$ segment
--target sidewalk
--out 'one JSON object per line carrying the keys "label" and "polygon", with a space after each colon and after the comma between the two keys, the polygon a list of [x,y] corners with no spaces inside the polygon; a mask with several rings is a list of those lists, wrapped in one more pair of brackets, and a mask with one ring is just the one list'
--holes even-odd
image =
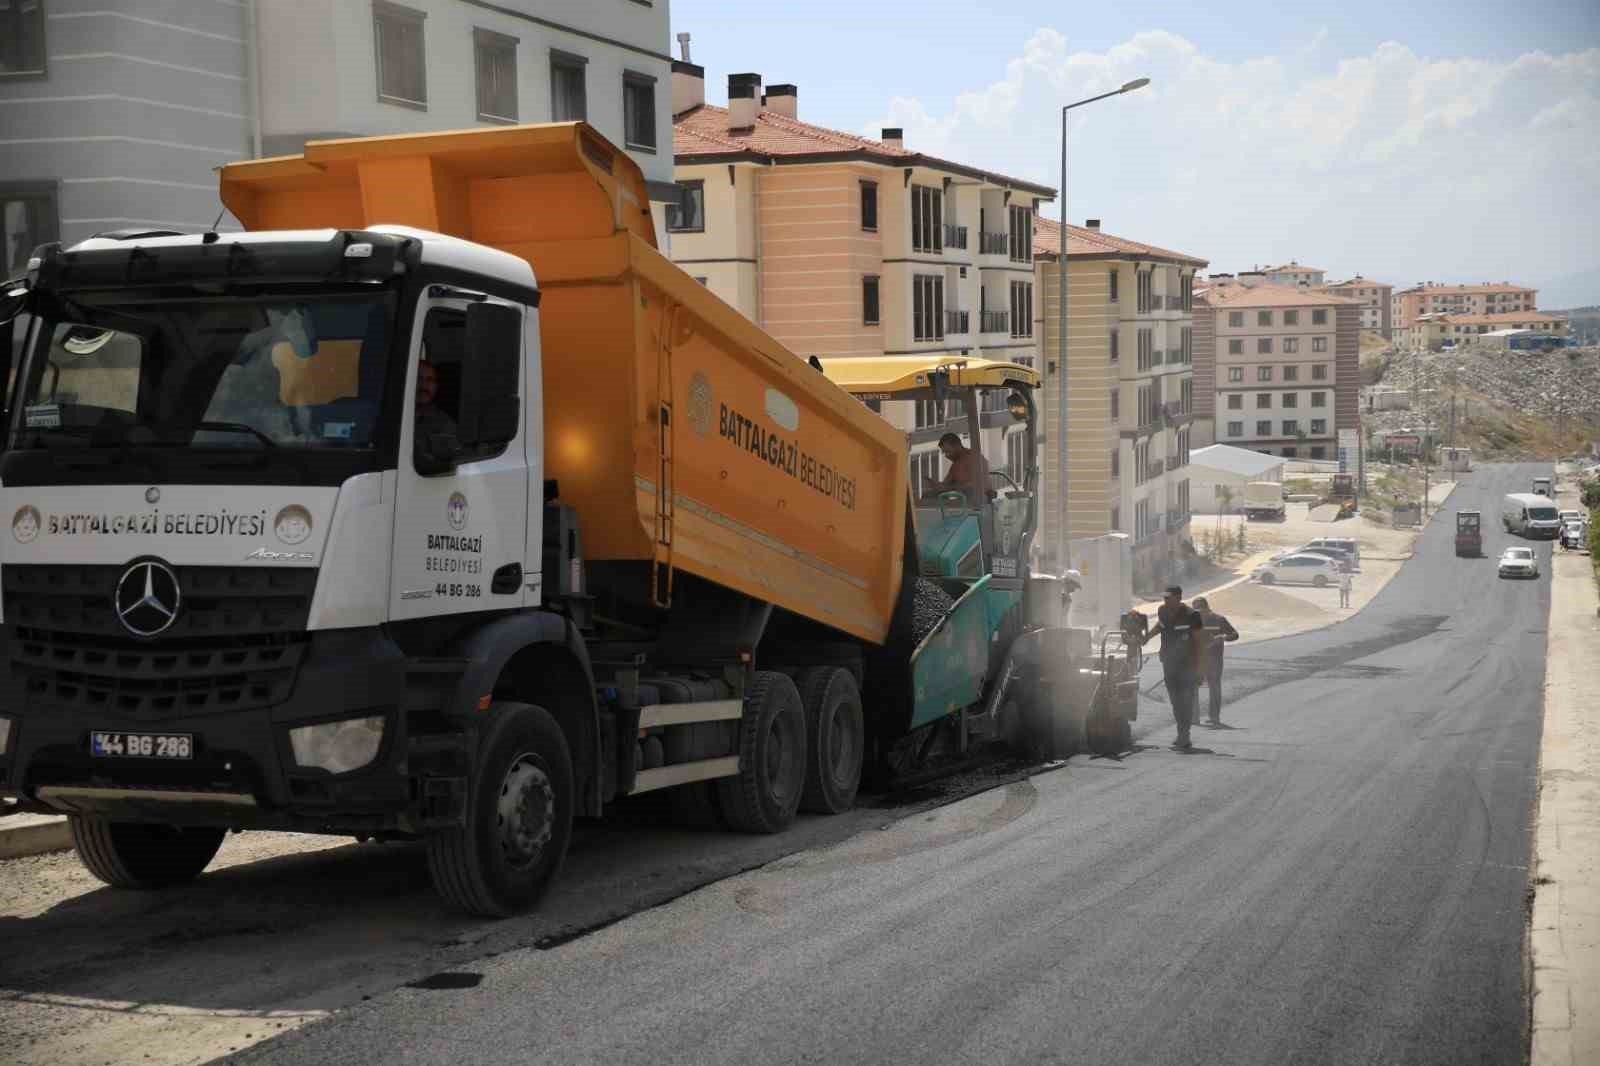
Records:
{"label": "sidewalk", "polygon": [[1536,1066],[1576,1066],[1600,1062],[1600,699],[1600,621],[1589,556],[1556,552],[1553,557],[1544,725],[1539,772],[1539,795],[1535,833],[1534,896],[1529,935],[1533,985],[1531,1062]]}

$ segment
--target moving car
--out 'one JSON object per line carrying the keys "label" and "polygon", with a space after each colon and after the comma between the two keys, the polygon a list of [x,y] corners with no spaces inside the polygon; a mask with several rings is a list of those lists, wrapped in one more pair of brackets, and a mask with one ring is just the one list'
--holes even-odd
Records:
{"label": "moving car", "polygon": [[1524,577],[1537,578],[1539,574],[1538,563],[1533,549],[1522,547],[1506,548],[1499,559],[1498,570],[1499,577]]}
{"label": "moving car", "polygon": [[1528,538],[1554,539],[1558,534],[1561,525],[1555,505],[1547,496],[1532,494],[1507,494],[1502,505],[1502,523],[1507,532],[1519,534]]}
{"label": "moving car", "polygon": [[1257,569],[1254,575],[1262,585],[1283,584],[1299,584],[1325,587],[1338,582],[1340,575],[1339,563],[1327,556],[1308,553],[1298,553],[1274,560]]}

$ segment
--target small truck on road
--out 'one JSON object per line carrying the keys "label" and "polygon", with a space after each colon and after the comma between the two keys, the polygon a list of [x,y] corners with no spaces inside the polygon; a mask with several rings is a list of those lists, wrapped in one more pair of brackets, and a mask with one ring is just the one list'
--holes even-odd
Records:
{"label": "small truck on road", "polygon": [[1476,510],[1461,510],[1456,513],[1456,524],[1454,540],[1455,555],[1460,556],[1480,557],[1483,555],[1482,520],[1481,512]]}

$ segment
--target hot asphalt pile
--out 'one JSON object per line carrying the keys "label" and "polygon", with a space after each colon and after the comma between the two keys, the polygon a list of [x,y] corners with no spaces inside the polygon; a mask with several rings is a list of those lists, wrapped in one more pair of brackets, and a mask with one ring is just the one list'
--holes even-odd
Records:
{"label": "hot asphalt pile", "polygon": [[928,635],[954,604],[954,600],[933,579],[919,578],[915,582],[914,597],[914,640],[919,643]]}

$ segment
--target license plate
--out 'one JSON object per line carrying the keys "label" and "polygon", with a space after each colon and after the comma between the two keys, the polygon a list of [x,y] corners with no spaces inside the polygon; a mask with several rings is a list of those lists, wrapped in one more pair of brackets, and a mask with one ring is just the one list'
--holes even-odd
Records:
{"label": "license plate", "polygon": [[91,755],[99,757],[143,758],[165,760],[187,760],[193,757],[193,739],[191,734],[173,734],[106,732],[95,731],[91,735]]}

